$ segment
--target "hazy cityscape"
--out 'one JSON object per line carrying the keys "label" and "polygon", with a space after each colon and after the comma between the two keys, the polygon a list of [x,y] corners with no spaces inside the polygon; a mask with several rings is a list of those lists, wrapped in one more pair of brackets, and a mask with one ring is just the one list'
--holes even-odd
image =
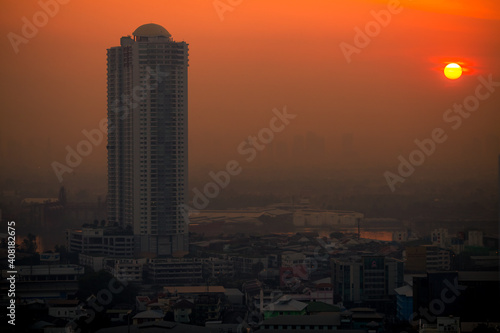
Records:
{"label": "hazy cityscape", "polygon": [[500,4],[485,0],[474,3],[455,1],[354,0],[349,2],[264,0],[108,1],[41,0],[37,2],[5,2],[0,28],[5,37],[1,48],[3,85],[0,131],[0,256],[2,262],[0,331],[5,332],[210,332],[339,331],[343,333],[379,333],[500,332],[500,63]]}

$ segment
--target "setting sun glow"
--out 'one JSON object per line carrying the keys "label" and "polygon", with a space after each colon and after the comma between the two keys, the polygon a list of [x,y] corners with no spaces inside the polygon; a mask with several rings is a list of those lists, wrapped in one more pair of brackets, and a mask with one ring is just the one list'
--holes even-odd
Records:
{"label": "setting sun glow", "polygon": [[449,63],[444,69],[444,74],[447,78],[452,80],[457,79],[462,75],[462,69],[460,65],[456,63]]}

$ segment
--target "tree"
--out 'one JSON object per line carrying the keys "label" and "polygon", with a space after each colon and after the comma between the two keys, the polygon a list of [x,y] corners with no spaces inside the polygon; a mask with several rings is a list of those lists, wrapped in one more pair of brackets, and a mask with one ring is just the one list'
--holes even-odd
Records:
{"label": "tree", "polygon": [[342,234],[344,233],[338,232],[333,232],[330,234],[330,238],[341,239],[342,239],[344,235]]}
{"label": "tree", "polygon": [[30,233],[29,233],[27,237],[23,240],[22,245],[26,252],[31,253],[36,253],[37,248],[37,244],[36,242],[37,236]]}
{"label": "tree", "polygon": [[252,271],[255,276],[256,276],[264,269],[264,265],[263,263],[259,261],[259,262],[252,264]]}
{"label": "tree", "polygon": [[55,252],[60,254],[60,262],[63,263],[78,263],[78,254],[76,253],[70,253],[64,245],[55,245],[54,250]]}
{"label": "tree", "polygon": [[[101,271],[85,273],[78,281],[79,288],[76,296],[81,300],[84,301],[92,294],[97,296],[99,292],[102,292],[110,289],[110,283],[117,288],[121,283],[108,272],[104,270],[99,270]],[[120,292],[112,294],[112,299],[109,305],[111,307],[116,304],[122,303],[133,304],[138,291],[137,287],[131,284],[121,285],[124,287]]]}

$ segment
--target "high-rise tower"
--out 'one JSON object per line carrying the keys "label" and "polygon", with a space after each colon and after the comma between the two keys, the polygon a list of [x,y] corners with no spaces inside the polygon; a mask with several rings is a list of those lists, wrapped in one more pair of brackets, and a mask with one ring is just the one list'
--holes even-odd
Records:
{"label": "high-rise tower", "polygon": [[145,24],[136,29],[131,36],[122,37],[118,47],[112,47],[107,50],[108,96],[108,220],[124,227],[131,227],[135,236],[136,253],[150,253],[161,256],[188,250],[188,231],[179,207],[187,201],[188,169],[188,90],[188,43],[174,41],[166,29],[156,24]]}

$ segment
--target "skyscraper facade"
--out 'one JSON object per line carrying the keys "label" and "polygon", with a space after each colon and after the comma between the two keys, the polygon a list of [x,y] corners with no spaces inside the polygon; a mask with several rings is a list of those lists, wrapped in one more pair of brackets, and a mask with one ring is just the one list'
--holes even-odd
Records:
{"label": "skyscraper facade", "polygon": [[137,255],[146,253],[162,256],[188,250],[188,231],[179,207],[187,200],[188,170],[188,44],[184,42],[176,42],[165,28],[156,24],[145,24],[136,29],[131,36],[121,37],[120,46],[107,49],[108,134],[108,221],[133,230]]}

